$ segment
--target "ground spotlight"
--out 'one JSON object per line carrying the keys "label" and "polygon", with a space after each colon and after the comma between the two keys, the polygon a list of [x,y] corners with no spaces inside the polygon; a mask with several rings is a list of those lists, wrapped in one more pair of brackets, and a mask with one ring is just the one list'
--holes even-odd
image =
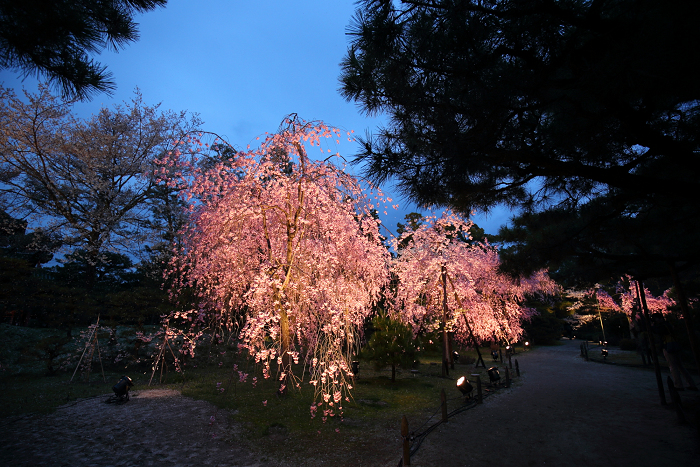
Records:
{"label": "ground spotlight", "polygon": [[116,397],[121,400],[128,401],[129,399],[129,389],[134,385],[131,379],[127,376],[123,376],[112,388],[114,392]]}
{"label": "ground spotlight", "polygon": [[456,351],[454,351],[453,354],[453,360],[455,363],[459,363],[459,353]]}
{"label": "ground spotlight", "polygon": [[461,376],[457,381],[457,387],[461,392],[464,396],[470,397],[471,392],[473,391],[473,387],[466,378],[467,377]]}
{"label": "ground spotlight", "polygon": [[500,375],[497,367],[492,367],[487,370],[487,371],[490,381],[493,383],[497,382],[500,378]]}
{"label": "ground spotlight", "polygon": [[604,348],[603,348],[601,352],[602,352],[602,355],[604,359],[606,359],[608,355],[608,350]]}

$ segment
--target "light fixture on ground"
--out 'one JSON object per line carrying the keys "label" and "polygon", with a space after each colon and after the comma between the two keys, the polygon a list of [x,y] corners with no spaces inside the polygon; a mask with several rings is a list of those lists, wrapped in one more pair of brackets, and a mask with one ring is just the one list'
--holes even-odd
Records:
{"label": "light fixture on ground", "polygon": [[453,360],[455,363],[459,363],[459,357],[460,357],[458,352],[456,351],[454,351],[453,354]]}
{"label": "light fixture on ground", "polygon": [[605,348],[603,348],[601,352],[604,359],[605,361],[607,358],[608,354],[608,350]]}
{"label": "light fixture on ground", "polygon": [[497,367],[492,367],[487,370],[491,383],[494,383],[500,380],[500,375]]}
{"label": "light fixture on ground", "polygon": [[127,401],[129,400],[129,388],[133,387],[133,383],[131,379],[127,376],[123,376],[112,388],[118,398]]}
{"label": "light fixture on ground", "polygon": [[471,392],[473,391],[473,387],[470,383],[466,378],[467,377],[461,376],[457,381],[457,387],[460,391],[466,398],[470,398],[471,396]]}

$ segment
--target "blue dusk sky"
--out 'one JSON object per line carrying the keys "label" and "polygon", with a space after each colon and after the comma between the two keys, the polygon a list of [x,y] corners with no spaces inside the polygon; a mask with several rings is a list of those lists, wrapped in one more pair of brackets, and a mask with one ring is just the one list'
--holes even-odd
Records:
{"label": "blue dusk sky", "polygon": [[[293,113],[306,120],[322,120],[327,124],[360,135],[373,131],[385,120],[384,116],[369,117],[362,114],[355,103],[345,101],[339,93],[340,64],[350,44],[346,32],[357,7],[354,0],[271,0],[263,1],[203,0],[197,1],[169,0],[166,7],[136,16],[140,38],[117,53],[106,50],[94,57],[112,73],[118,89],[111,95],[97,94],[88,102],[76,104],[75,111],[85,119],[102,107],[130,100],[137,86],[147,104],[161,103],[161,109],[184,110],[198,114],[204,123],[202,129],[219,134],[239,149],[256,145],[256,136],[276,131],[285,115]],[[383,223],[395,233],[396,224],[406,213],[421,210],[387,186],[382,188],[400,204],[398,212],[380,213]],[[0,70],[0,83],[21,93],[21,87],[36,93],[36,79],[30,77],[23,81],[19,72]],[[509,220],[510,212],[498,209],[488,216],[476,215],[472,219],[489,233],[497,233],[499,226]],[[345,141],[334,147],[349,161],[359,150],[358,144]]]}

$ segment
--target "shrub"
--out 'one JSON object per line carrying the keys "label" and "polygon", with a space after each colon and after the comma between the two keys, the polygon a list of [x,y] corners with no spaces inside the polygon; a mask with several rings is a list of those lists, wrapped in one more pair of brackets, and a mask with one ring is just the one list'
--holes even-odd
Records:
{"label": "shrub", "polygon": [[391,382],[395,381],[396,366],[400,365],[405,368],[410,368],[415,361],[416,347],[410,327],[398,321],[394,320],[382,313],[376,316],[372,322],[374,331],[367,344],[361,353],[361,357],[374,363],[376,370],[386,366],[391,366],[392,372]]}

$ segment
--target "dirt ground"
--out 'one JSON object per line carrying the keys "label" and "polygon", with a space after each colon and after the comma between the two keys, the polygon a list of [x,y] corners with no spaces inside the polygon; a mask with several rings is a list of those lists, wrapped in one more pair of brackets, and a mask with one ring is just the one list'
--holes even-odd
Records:
{"label": "dirt ground", "polygon": [[[411,465],[418,467],[485,466],[530,466],[539,465],[572,466],[612,465],[622,467],[700,466],[700,443],[692,412],[688,414],[689,424],[679,425],[675,411],[660,404],[654,373],[647,370],[586,362],[579,355],[580,341],[562,341],[563,345],[545,348],[517,355],[522,373],[518,386],[500,391],[475,408],[458,414],[429,434],[411,460]],[[262,467],[286,465],[275,451],[247,444],[245,434],[229,415],[202,401],[195,401],[170,390],[133,391],[131,402],[123,405],[104,405],[104,398],[94,398],[68,404],[52,414],[0,420],[0,466],[193,466],[197,465]],[[364,452],[362,462],[349,461],[345,465],[396,466],[402,456],[398,432],[387,433],[382,452],[377,452],[373,463],[371,453]],[[699,407],[700,396],[697,392],[683,391],[681,395],[687,408]],[[295,461],[295,465],[316,466],[341,464],[317,458]],[[396,445],[396,456],[387,461],[387,450]]]}

